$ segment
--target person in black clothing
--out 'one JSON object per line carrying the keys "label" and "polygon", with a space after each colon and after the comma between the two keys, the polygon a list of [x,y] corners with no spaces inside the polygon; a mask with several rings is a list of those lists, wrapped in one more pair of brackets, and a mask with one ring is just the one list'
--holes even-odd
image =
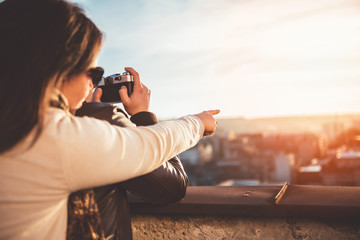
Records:
{"label": "person in black clothing", "polygon": [[[83,215],[74,214],[74,203],[84,202],[90,190],[80,191],[72,194],[69,198],[69,206],[68,239],[75,239],[79,237],[89,236],[90,239],[101,239],[101,235],[107,239],[132,239],[130,216],[129,207],[127,197],[127,191],[144,201],[155,204],[168,204],[179,200],[185,196],[188,179],[183,167],[178,156],[176,156],[151,173],[123,182],[106,186],[99,187],[92,190],[99,214],[98,219],[98,227],[87,228],[86,219]],[[77,116],[85,116],[105,120],[112,124],[123,127],[131,127],[152,125],[158,122],[156,115],[148,111],[144,111],[138,112],[129,118],[127,113],[120,108],[110,104],[100,102],[101,93],[101,89],[97,89],[93,102],[84,102],[81,108],[75,112]],[[88,234],[95,229],[96,234]],[[94,219],[90,219],[95,226]]]}

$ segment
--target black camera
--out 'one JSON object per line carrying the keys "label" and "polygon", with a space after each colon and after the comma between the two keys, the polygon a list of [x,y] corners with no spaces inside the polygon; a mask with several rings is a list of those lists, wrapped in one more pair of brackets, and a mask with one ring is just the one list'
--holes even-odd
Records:
{"label": "black camera", "polygon": [[98,87],[102,89],[102,94],[101,101],[104,102],[121,102],[121,99],[119,95],[119,91],[122,86],[126,86],[128,95],[129,96],[132,94],[134,85],[133,76],[128,72],[124,72],[123,74],[119,74],[119,73],[111,75],[102,79],[98,85]]}

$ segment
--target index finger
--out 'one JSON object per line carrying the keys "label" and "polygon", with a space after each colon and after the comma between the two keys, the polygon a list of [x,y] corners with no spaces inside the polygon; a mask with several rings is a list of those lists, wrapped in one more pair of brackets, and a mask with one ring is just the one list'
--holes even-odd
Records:
{"label": "index finger", "polygon": [[130,67],[125,67],[125,70],[129,72],[133,77],[134,83],[134,88],[138,88],[141,87],[141,83],[139,74],[134,69]]}
{"label": "index finger", "polygon": [[207,110],[209,111],[206,111],[212,115],[215,115],[221,112],[220,111],[219,109],[215,110]]}

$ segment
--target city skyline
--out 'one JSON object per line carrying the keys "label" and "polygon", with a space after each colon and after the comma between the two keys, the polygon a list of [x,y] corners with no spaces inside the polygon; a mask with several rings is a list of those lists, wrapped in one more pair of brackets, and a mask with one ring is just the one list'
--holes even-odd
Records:
{"label": "city skyline", "polygon": [[263,0],[251,1],[206,1],[202,0],[184,1],[138,1],[110,1],[76,0],[84,8],[90,17],[105,34],[105,41],[97,63],[105,68],[105,75],[123,71],[124,66],[132,66],[140,73],[141,79],[152,91],[151,110],[163,119],[177,117],[210,109],[221,109],[220,117],[242,117],[251,118],[275,116],[359,113],[360,93],[360,69],[357,65],[360,61],[360,3],[351,0],[291,1],[276,0],[269,2]]}

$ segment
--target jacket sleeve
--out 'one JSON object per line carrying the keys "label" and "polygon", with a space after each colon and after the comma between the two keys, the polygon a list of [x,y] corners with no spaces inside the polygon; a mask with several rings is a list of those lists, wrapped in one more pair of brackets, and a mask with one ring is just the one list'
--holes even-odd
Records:
{"label": "jacket sleeve", "polygon": [[[188,184],[188,178],[178,156],[176,156],[168,161],[152,172],[142,176],[131,179],[120,184],[135,196],[145,201],[157,204],[164,204],[173,202],[179,200],[185,196],[187,184]],[[123,127],[146,126],[156,124],[158,121],[155,114],[148,112],[141,112],[132,116],[130,121],[125,112],[124,112],[119,108],[109,104],[103,103],[86,103],[75,113],[79,116],[89,116],[108,121],[112,124]]]}
{"label": "jacket sleeve", "polygon": [[81,108],[76,111],[76,116],[86,116],[91,117],[109,122],[110,124],[115,125],[122,127],[136,127],[136,125],[131,122],[128,117],[126,113],[120,108],[107,103],[95,102],[88,103],[84,102]]}
{"label": "jacket sleeve", "polygon": [[[188,182],[188,178],[184,169],[178,156],[175,157],[166,162],[157,169],[150,173],[142,176],[131,179],[122,183],[125,188],[135,196],[145,201],[157,204],[165,204],[177,201],[184,197],[185,195]],[[138,126],[146,126],[158,123],[158,121],[154,113],[148,112],[141,112],[131,116],[131,121]]]}

